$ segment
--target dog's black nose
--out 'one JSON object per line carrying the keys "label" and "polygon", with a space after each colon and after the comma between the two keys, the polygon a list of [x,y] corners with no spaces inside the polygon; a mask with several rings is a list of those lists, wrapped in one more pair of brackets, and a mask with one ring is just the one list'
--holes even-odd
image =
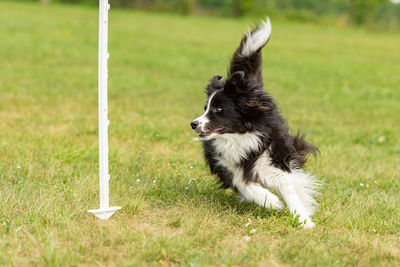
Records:
{"label": "dog's black nose", "polygon": [[191,126],[194,131],[197,127],[199,123],[195,120],[196,121],[192,121],[190,125],[191,125]]}

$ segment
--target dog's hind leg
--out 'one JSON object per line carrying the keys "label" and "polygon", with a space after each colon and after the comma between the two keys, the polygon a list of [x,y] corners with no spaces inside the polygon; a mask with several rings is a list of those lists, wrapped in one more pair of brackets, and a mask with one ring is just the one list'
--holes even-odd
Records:
{"label": "dog's hind leg", "polygon": [[285,174],[287,175],[282,175],[278,181],[276,189],[278,190],[280,194],[287,204],[290,212],[295,215],[299,216],[299,220],[305,228],[312,228],[316,225],[312,221],[310,217],[313,212],[309,207],[303,204],[304,200],[302,194],[299,195],[298,188],[296,188],[296,184],[293,180],[297,177],[292,177],[291,178],[292,174]]}
{"label": "dog's hind leg", "polygon": [[305,172],[301,169],[296,169],[298,170],[293,170],[290,176],[292,182],[298,196],[303,205],[304,206],[308,216],[312,216],[313,215],[318,204],[314,198],[315,196],[319,194],[317,190],[320,188],[320,182],[317,181],[315,177]]}
{"label": "dog's hind leg", "polygon": [[247,202],[253,202],[262,207],[276,209],[282,209],[284,206],[280,199],[274,194],[264,187],[259,184],[252,182],[245,183],[241,182],[234,185],[241,197],[241,199]]}

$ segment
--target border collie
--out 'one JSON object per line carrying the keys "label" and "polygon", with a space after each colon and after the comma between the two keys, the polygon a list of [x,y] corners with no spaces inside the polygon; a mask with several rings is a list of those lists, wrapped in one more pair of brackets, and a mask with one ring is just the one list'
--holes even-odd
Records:
{"label": "border collie", "polygon": [[269,17],[252,31],[244,36],[232,57],[226,80],[219,76],[214,76],[206,88],[208,99],[205,106],[204,114],[191,122],[191,127],[202,138],[205,158],[213,174],[217,175],[222,183],[221,188],[231,188],[239,194],[241,200],[255,203],[266,208],[281,209],[285,206],[278,196],[268,189],[274,189],[286,203],[291,213],[298,218],[303,227],[310,228],[315,226],[311,219],[317,205],[314,197],[317,193],[319,183],[313,176],[303,171],[302,167],[306,160],[309,153],[315,153],[317,148],[305,141],[302,134],[293,135],[289,133],[289,128],[279,112],[276,104],[272,97],[263,90],[262,63],[261,49],[267,44],[271,34],[271,25]]}

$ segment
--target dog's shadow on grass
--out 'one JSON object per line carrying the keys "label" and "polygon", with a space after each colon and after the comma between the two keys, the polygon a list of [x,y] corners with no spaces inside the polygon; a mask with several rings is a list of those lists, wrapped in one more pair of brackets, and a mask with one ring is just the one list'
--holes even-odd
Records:
{"label": "dog's shadow on grass", "polygon": [[210,205],[217,209],[221,211],[229,211],[238,215],[244,215],[247,217],[254,217],[267,218],[272,216],[279,217],[289,215],[288,211],[285,209],[278,211],[276,211],[267,207],[260,207],[254,203],[241,201],[239,195],[231,189],[223,190],[225,189],[219,189],[218,186],[210,186],[202,192],[198,192],[206,197],[212,196],[213,203],[207,203],[207,205]]}
{"label": "dog's shadow on grass", "polygon": [[208,210],[220,211],[222,213],[231,212],[240,215],[244,215],[252,217],[260,217],[264,218],[272,216],[281,216],[287,212],[283,211],[276,212],[263,207],[260,207],[253,203],[244,202],[240,201],[238,194],[230,189],[220,189],[218,183],[214,182],[208,182],[201,181],[188,184],[181,184],[161,183],[156,186],[142,188],[144,189],[143,196],[159,207],[161,205],[169,207],[183,204],[198,207],[203,207]]}

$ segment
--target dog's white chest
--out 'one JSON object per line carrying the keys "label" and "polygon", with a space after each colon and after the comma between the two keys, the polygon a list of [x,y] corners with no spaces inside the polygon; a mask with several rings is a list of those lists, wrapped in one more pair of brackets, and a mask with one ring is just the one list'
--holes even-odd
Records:
{"label": "dog's white chest", "polygon": [[258,150],[261,145],[261,141],[259,137],[256,133],[245,133],[243,134],[224,134],[219,136],[214,139],[213,145],[218,155],[218,159],[228,164],[233,164],[237,165],[246,158],[249,152]]}
{"label": "dog's white chest", "polygon": [[219,164],[227,169],[232,172],[234,176],[234,180],[242,179],[243,173],[243,169],[241,163],[247,158],[248,152],[255,151],[259,149],[261,145],[261,141],[259,137],[256,133],[246,133],[244,134],[224,134],[219,136],[213,141],[213,145],[217,153],[216,154],[215,158]]}
{"label": "dog's white chest", "polygon": [[[243,180],[243,162],[248,158],[248,154],[253,151],[257,151],[261,145],[261,140],[257,134],[258,133],[247,133],[245,134],[224,134],[214,139],[213,145],[217,153],[215,157],[219,165],[223,166],[233,174],[233,183],[235,184]],[[271,165],[271,160],[267,151],[266,151],[255,161],[252,172],[261,179],[265,185],[271,186],[275,186],[275,180],[279,178],[282,174],[284,172]]]}

